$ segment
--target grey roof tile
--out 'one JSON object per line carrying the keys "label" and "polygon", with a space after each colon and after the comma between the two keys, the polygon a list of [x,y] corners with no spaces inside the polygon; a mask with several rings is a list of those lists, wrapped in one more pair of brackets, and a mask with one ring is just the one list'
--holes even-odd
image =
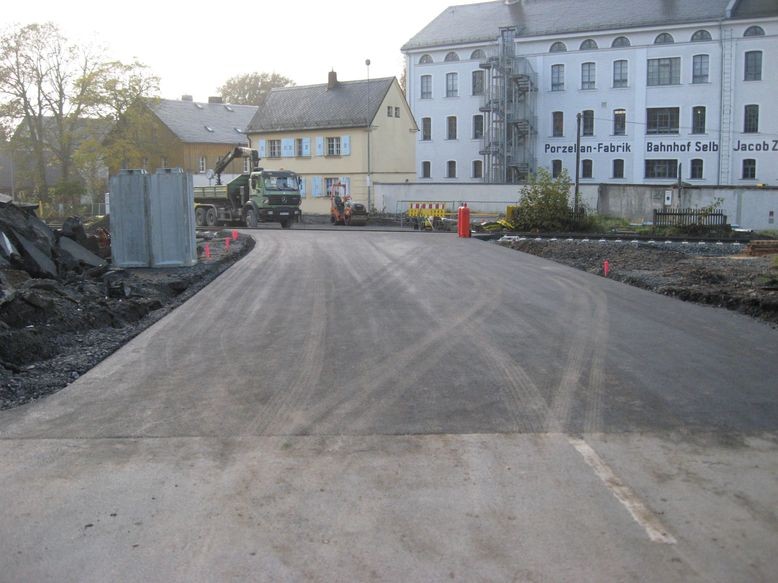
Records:
{"label": "grey roof tile", "polygon": [[333,89],[328,89],[327,84],[288,87],[272,89],[248,126],[248,132],[258,132],[327,128],[363,127],[368,125],[366,115],[369,101],[369,119],[373,120],[395,77],[341,82]]}
{"label": "grey roof tile", "polygon": [[[510,5],[498,1],[448,7],[401,48],[407,50],[472,42],[492,41],[497,39],[499,27],[517,26],[519,36],[532,36],[595,31],[719,19],[724,17],[729,0],[526,0]],[[778,2],[774,0],[741,0],[732,18],[778,15]]]}
{"label": "grey roof tile", "polygon": [[244,145],[248,143],[247,138],[243,132],[254,114],[258,106],[208,103],[203,103],[188,101],[161,99],[152,102],[149,107],[165,125],[182,141],[188,143],[204,143],[238,145]]}

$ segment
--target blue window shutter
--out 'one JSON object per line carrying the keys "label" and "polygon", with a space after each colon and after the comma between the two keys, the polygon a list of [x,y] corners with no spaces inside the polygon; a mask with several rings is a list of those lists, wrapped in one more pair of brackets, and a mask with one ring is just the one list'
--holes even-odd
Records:
{"label": "blue window shutter", "polygon": [[350,135],[345,135],[341,137],[341,155],[350,155]]}
{"label": "blue window shutter", "polygon": [[322,197],[322,176],[312,176],[312,193],[313,197]]}
{"label": "blue window shutter", "polygon": [[265,158],[266,156],[266,140],[260,140],[259,143],[259,149],[258,147],[259,153],[259,157],[261,158]]}
{"label": "blue window shutter", "polygon": [[294,157],[294,140],[290,138],[285,138],[287,139],[282,139],[282,157]]}
{"label": "blue window shutter", "polygon": [[341,183],[345,185],[345,192],[346,196],[351,194],[350,187],[350,178],[348,177],[340,177]]}
{"label": "blue window shutter", "polygon": [[300,192],[301,199],[306,197],[306,178],[303,176],[299,176]]}
{"label": "blue window shutter", "polygon": [[323,136],[317,136],[316,139],[316,155],[319,156],[324,156],[324,140]]}
{"label": "blue window shutter", "polygon": [[302,146],[303,150],[303,156],[308,157],[312,156],[311,155],[311,142],[310,138],[303,138]]}

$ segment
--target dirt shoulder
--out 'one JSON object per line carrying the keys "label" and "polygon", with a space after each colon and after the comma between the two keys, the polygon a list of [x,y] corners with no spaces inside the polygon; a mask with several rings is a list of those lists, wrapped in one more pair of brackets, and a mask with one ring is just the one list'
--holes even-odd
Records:
{"label": "dirt shoulder", "polygon": [[13,407],[55,392],[71,383],[124,344],[191,297],[254,247],[254,239],[242,234],[225,249],[226,232],[209,241],[210,258],[202,256],[196,266],[164,269],[137,269],[99,270],[58,280],[33,278],[23,271],[8,269],[0,270],[0,290],[13,290],[12,294],[6,293],[0,301],[0,409]]}
{"label": "dirt shoulder", "polygon": [[499,241],[500,245],[542,257],[589,272],[602,275],[604,262],[608,261],[610,278],[641,288],[688,301],[722,307],[743,313],[778,327],[778,261],[774,256],[752,257],[745,255],[745,247],[731,244],[636,243],[624,241],[541,240],[526,238],[512,241]]}

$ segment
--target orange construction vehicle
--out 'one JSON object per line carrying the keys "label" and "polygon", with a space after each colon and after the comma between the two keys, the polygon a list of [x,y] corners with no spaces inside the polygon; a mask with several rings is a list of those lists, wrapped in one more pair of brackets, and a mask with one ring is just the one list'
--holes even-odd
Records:
{"label": "orange construction vehicle", "polygon": [[331,209],[331,214],[330,219],[331,223],[338,225],[348,225],[357,226],[367,224],[368,218],[368,214],[365,205],[354,202],[351,196],[346,193],[346,185],[339,182],[335,182],[330,189]]}

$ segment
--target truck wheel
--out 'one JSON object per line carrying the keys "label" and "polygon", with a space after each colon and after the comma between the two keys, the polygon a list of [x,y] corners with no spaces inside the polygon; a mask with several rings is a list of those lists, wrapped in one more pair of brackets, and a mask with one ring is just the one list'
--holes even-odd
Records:
{"label": "truck wheel", "polygon": [[333,214],[332,216],[331,214],[330,219],[331,224],[336,224],[336,220]]}
{"label": "truck wheel", "polygon": [[201,207],[198,207],[195,212],[195,221],[197,226],[205,226],[206,216],[205,209]]}
{"label": "truck wheel", "polygon": [[289,219],[285,219],[281,221],[281,226],[283,229],[287,229],[291,228],[292,225],[290,220]]}
{"label": "truck wheel", "polygon": [[208,226],[215,226],[217,223],[217,218],[218,216],[215,208],[211,207],[206,210],[205,216],[205,221]]}
{"label": "truck wheel", "polygon": [[256,211],[252,208],[248,208],[246,211],[245,219],[247,227],[254,228],[258,227],[258,223]]}

